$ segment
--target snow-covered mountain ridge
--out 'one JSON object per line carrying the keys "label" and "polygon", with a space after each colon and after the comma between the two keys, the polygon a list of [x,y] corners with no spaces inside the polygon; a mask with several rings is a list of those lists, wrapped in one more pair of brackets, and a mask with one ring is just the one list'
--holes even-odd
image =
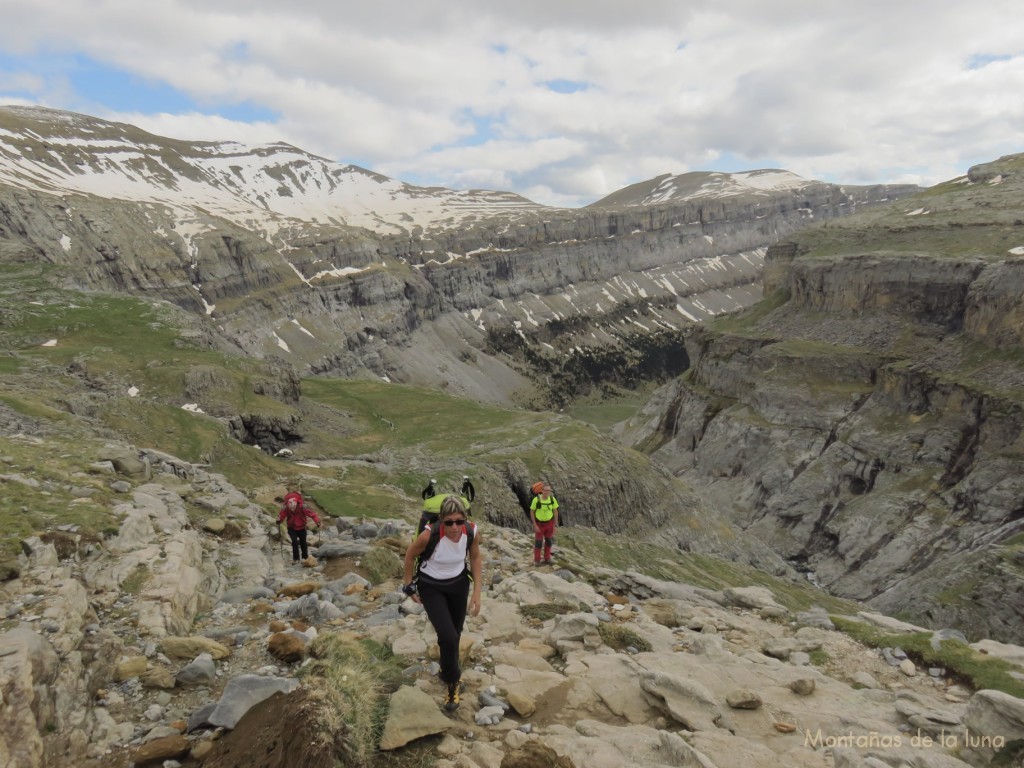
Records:
{"label": "snow-covered mountain ridge", "polygon": [[[203,317],[204,326],[250,356],[283,356],[300,374],[369,375],[395,381],[445,387],[471,397],[508,402],[514,391],[540,381],[567,381],[578,395],[581,372],[559,379],[558,371],[601,349],[627,350],[611,370],[605,358],[585,365],[593,377],[665,376],[686,363],[680,337],[687,326],[758,301],[765,249],[794,231],[917,191],[909,186],[844,187],[800,178],[781,170],[665,176],[635,184],[582,209],[548,208],[507,192],[412,186],[359,167],[337,163],[285,144],[248,146],[235,142],[191,142],[154,136],[133,126],[37,107],[0,107],[0,262],[53,264],[66,288],[134,293],[173,303]],[[558,361],[542,372],[513,359],[516,338]],[[647,360],[659,360],[657,374],[647,368]]]}
{"label": "snow-covered mountain ridge", "polygon": [[593,208],[613,205],[640,206],[654,206],[701,199],[712,199],[751,195],[767,197],[775,193],[792,193],[821,182],[805,179],[789,171],[776,169],[763,169],[751,171],[731,173],[717,172],[692,172],[681,174],[667,174],[628,186],[594,203]]}
{"label": "snow-covered mountain ridge", "polygon": [[362,227],[383,234],[407,233],[417,227],[424,229],[451,228],[476,218],[542,210],[541,206],[513,193],[481,190],[461,191],[413,186],[352,165],[341,165],[284,143],[249,146],[235,142],[185,142],[152,135],[130,125],[107,122],[83,115],[35,107],[0,106],[0,182],[52,195],[85,194],[111,199],[163,205],[179,209],[201,208],[245,228],[273,235],[283,227],[293,228],[297,222]]}
{"label": "snow-covered mountain ridge", "polygon": [[[0,106],[0,182],[53,195],[86,194],[116,200],[163,205],[183,210],[199,208],[243,227],[273,236],[284,227],[292,230],[300,223],[361,227],[382,235],[456,229],[489,217],[516,219],[521,213],[567,212],[544,206],[510,192],[413,186],[354,165],[339,164],[284,143],[247,145],[236,142],[188,142],[156,136],[126,124],[108,122],[85,115],[37,107]],[[783,170],[766,169],[735,173],[703,172],[667,174],[623,188],[587,207],[670,205],[687,201],[757,195],[790,194],[820,183]]]}

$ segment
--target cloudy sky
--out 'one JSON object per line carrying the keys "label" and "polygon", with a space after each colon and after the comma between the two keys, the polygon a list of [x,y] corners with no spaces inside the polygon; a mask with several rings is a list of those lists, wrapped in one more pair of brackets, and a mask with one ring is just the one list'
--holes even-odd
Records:
{"label": "cloudy sky", "polygon": [[910,182],[928,185],[960,175],[972,164],[1024,150],[1024,15],[1017,0],[646,0],[640,4],[606,0],[289,0],[0,0],[0,104],[42,104],[134,124],[159,135],[193,140],[284,141],[339,162],[356,164],[411,183],[515,191],[545,205],[583,205],[631,183],[666,173],[784,168],[808,178],[847,183]]}

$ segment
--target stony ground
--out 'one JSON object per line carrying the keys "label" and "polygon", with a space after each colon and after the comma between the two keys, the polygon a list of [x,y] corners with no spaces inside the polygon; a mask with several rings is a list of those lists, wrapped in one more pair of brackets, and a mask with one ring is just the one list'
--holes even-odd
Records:
{"label": "stony ground", "polygon": [[[306,768],[333,768],[333,750],[323,744],[324,734],[313,727],[315,704],[302,689],[288,696],[277,694],[254,707],[233,729],[217,733],[211,749],[200,760],[190,756],[179,761],[184,768],[287,768],[300,765]],[[883,690],[910,691],[952,702],[966,702],[971,692],[947,679],[934,679],[923,673],[910,678],[886,662],[878,650],[868,648],[839,631],[823,632],[823,642],[814,669],[836,680],[855,684],[858,674],[869,673]],[[263,639],[234,648],[231,658],[223,664],[220,685],[207,689],[180,692],[175,698],[176,708],[189,710],[217,698],[224,683],[229,677],[282,664],[271,656]],[[539,734],[567,721],[569,688],[554,688],[538,701],[537,709],[528,718],[509,713],[505,727],[527,727]],[[753,623],[763,624],[763,632],[722,629],[723,636],[736,653],[758,652],[766,640],[785,634],[784,623],[762,621],[752,609],[734,608],[730,611],[748,627]],[[278,566],[284,579],[309,578],[327,582],[353,572],[365,576],[354,557],[322,561],[314,569],[298,568],[282,561]],[[469,689],[463,699],[471,703],[450,716],[452,724],[448,737],[470,742],[483,736],[473,720],[475,693],[474,676],[468,675]],[[421,760],[436,759],[439,737],[430,737],[412,748],[380,756],[383,765],[422,765]],[[514,558],[504,558],[503,569],[506,573],[556,573],[556,566],[534,569],[530,561],[529,541],[506,543],[506,550],[518,551]],[[126,748],[107,757],[102,764],[111,768],[129,768],[135,750]],[[797,723],[800,716],[783,708],[767,706],[764,712],[770,722]],[[241,621],[256,628],[267,623],[267,613],[257,610],[238,610]],[[420,683],[439,704],[443,688],[431,679]],[[215,628],[221,617],[210,617],[196,627],[196,633]],[[133,717],[144,719],[145,700],[139,700]],[[608,726],[621,725],[621,717],[607,716]],[[480,631],[479,621],[470,620],[468,630]],[[608,597],[621,604],[627,601],[610,592]]]}
{"label": "stony ground", "polygon": [[[74,735],[38,733],[42,741],[68,740],[30,768],[128,768],[130,764],[220,768],[308,766],[331,768],[349,746],[345,732],[328,734],[317,723],[316,687],[305,677],[295,692],[268,697],[228,728],[185,727],[198,709],[226,698],[225,686],[247,674],[289,683],[306,660],[286,661],[271,651],[271,638],[332,634],[369,638],[391,649],[404,669],[402,684],[390,699],[384,736],[369,768],[386,765],[404,768],[618,768],[640,766],[843,768],[981,768],[949,751],[855,753],[806,743],[808,733],[874,732],[893,735],[950,728],[961,734],[977,694],[941,675],[891,666],[881,654],[832,629],[824,610],[799,615],[783,608],[766,587],[704,589],[586,563],[572,548],[556,552],[554,566],[532,567],[532,541],[522,533],[488,524],[482,527],[484,601],[480,617],[468,619],[464,636],[463,705],[451,716],[441,712],[433,629],[414,603],[400,596],[397,578],[372,579],[369,566],[376,555],[396,568],[415,521],[335,521],[313,540],[321,559],[307,567],[295,566],[263,525],[265,514],[218,478],[197,473],[185,489],[178,478],[138,485],[125,505],[120,533],[80,562],[59,558],[51,543],[26,541],[29,563],[19,581],[2,585],[11,620],[44,635],[70,668],[80,647],[91,655],[80,671],[45,678],[60,694],[44,705],[61,708],[51,722],[80,725]],[[192,641],[222,640],[231,652],[215,662],[215,676],[198,685],[172,682],[196,656],[165,658],[161,639],[182,625]],[[35,653],[0,641],[0,672],[21,671],[1,679],[5,704],[26,697],[21,713],[48,700],[30,686],[5,688],[35,674],[33,662],[57,661],[57,652]],[[183,492],[200,493],[204,503],[235,505],[235,519],[189,523],[180,504]],[[1024,707],[1003,701],[987,708],[1009,712],[1003,731],[1024,735]],[[5,705],[0,755],[17,727],[38,726]],[[481,719],[490,695],[508,705],[495,719]],[[96,663],[109,665],[100,690],[86,689]],[[141,756],[165,739],[174,748],[147,763]],[[171,676],[171,686],[147,686],[143,680],[151,671]],[[605,629],[632,633],[628,644],[615,643]],[[132,583],[139,563],[148,563],[146,584]],[[885,616],[861,614],[863,619],[887,627]],[[131,673],[114,674],[131,660],[142,664]],[[218,601],[188,602],[199,594],[219,595]]]}

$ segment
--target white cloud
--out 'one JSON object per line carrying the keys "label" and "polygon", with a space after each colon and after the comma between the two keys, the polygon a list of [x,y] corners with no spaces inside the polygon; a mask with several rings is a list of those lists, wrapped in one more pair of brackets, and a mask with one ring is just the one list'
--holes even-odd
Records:
{"label": "white cloud", "polygon": [[[819,8],[791,0],[650,1],[628,8],[610,0],[522,0],[498,5],[459,0],[298,1],[285,5],[267,0],[166,0],[158,4],[116,0],[6,0],[0,48],[15,65],[0,74],[0,101],[25,103],[27,93],[43,103],[133,123],[155,133],[193,140],[286,141],[312,152],[420,183],[501,187],[549,204],[581,204],[653,175],[701,170],[783,167],[809,178],[858,183],[908,180],[929,184],[960,174],[969,164],[1024,150],[1024,22],[1015,2],[1007,0],[830,3]],[[117,101],[74,91],[76,54],[185,93],[196,105],[186,110],[125,108],[131,97]],[[207,114],[237,103],[251,105],[274,117],[249,124]],[[19,55],[40,66],[39,72],[18,67]]]}

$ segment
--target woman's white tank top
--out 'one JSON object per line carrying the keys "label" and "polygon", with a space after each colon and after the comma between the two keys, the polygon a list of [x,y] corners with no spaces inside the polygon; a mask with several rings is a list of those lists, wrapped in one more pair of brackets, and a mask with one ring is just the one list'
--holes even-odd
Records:
{"label": "woman's white tank top", "polygon": [[[468,544],[468,535],[464,530],[458,541],[452,541],[442,532],[440,539],[431,557],[420,566],[420,572],[434,579],[445,580],[457,577],[464,571]],[[474,539],[477,534],[475,523],[467,523],[474,526]],[[429,525],[425,528],[430,529]]]}

